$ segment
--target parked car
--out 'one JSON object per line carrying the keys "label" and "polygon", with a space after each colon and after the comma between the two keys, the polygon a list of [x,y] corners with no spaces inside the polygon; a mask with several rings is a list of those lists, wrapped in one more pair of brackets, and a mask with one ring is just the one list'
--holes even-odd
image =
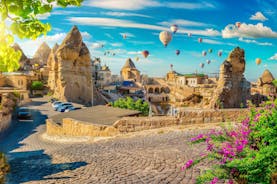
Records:
{"label": "parked car", "polygon": [[68,112],[81,109],[83,108],[79,107],[69,107],[67,108],[66,108],[64,112]]}
{"label": "parked car", "polygon": [[58,107],[57,110],[59,112],[63,112],[67,109],[73,107],[73,105],[62,105]]}
{"label": "parked car", "polygon": [[64,103],[60,101],[56,101],[52,103],[52,107],[55,109],[56,108],[61,104]]}
{"label": "parked car", "polygon": [[71,106],[69,105],[73,106],[72,103],[68,102],[63,102],[65,103],[59,103],[59,104],[54,106],[54,110],[57,111],[59,107],[60,108],[61,108],[65,106]]}
{"label": "parked car", "polygon": [[26,107],[20,107],[17,112],[17,118],[20,119],[31,119],[32,115],[30,110]]}

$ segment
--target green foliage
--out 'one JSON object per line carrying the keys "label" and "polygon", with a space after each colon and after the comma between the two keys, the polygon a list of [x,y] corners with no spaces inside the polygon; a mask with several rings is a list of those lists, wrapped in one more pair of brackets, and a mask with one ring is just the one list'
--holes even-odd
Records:
{"label": "green foliage", "polygon": [[132,98],[128,97],[125,99],[121,98],[116,101],[110,104],[114,107],[122,108],[124,109],[137,110],[141,112],[142,112],[142,114],[146,116],[147,114],[148,116],[149,111],[149,107],[148,103],[144,102],[140,99],[139,99],[136,101],[135,102]]}
{"label": "green foliage", "polygon": [[31,89],[34,90],[42,90],[43,88],[43,83],[40,81],[33,81],[31,85]]}
{"label": "green foliage", "polygon": [[[11,46],[14,41],[14,35],[22,39],[26,38],[29,39],[35,39],[41,35],[44,34],[44,35],[51,30],[50,24],[41,22],[37,17],[40,15],[51,12],[54,4],[62,7],[66,7],[70,5],[76,6],[80,6],[83,0],[44,0],[46,1],[38,0],[0,0],[0,30],[1,34],[0,39],[0,71],[5,72],[9,72],[17,70],[20,67],[18,62],[22,54],[18,51],[15,51]],[[12,23],[7,26],[6,22],[9,21]]]}
{"label": "green foliage", "polygon": [[276,88],[277,86],[277,79],[273,80],[273,83]]}
{"label": "green foliage", "polygon": [[9,172],[10,168],[3,153],[0,153],[0,182],[1,184],[4,183],[5,179],[5,175]]}
{"label": "green foliage", "polygon": [[[271,183],[272,176],[277,174],[277,99],[273,102],[265,102],[262,109],[251,108],[251,115],[236,126],[224,127],[220,130],[213,130],[209,133],[205,134],[199,134],[198,136],[191,139],[192,143],[196,144],[201,142],[205,142],[207,146],[206,153],[204,153],[204,158],[207,159],[217,160],[216,164],[212,165],[212,170],[207,170],[198,177],[197,183],[206,183],[216,179],[216,180],[220,179],[234,183],[234,181],[241,183],[259,183],[264,184]],[[191,167],[191,163],[185,165],[186,170]],[[194,161],[193,165],[199,162],[200,159]],[[202,153],[199,157],[203,159]]]}

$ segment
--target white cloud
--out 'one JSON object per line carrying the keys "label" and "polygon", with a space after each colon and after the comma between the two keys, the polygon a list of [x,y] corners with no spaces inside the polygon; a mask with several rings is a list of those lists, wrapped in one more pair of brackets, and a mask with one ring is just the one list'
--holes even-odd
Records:
{"label": "white cloud", "polygon": [[89,39],[93,37],[87,32],[81,32],[82,38],[85,39]]}
{"label": "white cloud", "polygon": [[131,40],[133,41],[128,41],[128,42],[133,44],[136,45],[152,45],[156,43],[152,41],[135,41]]}
{"label": "white cloud", "polygon": [[118,34],[122,35],[120,36],[126,35],[127,38],[131,38],[130,37],[134,38],[136,36],[134,34],[127,32],[123,32]]}
{"label": "white cloud", "polygon": [[239,41],[247,43],[252,43],[257,45],[266,46],[272,46],[272,43],[266,42],[259,42],[255,40],[247,39],[243,39],[242,37],[238,39],[240,40]]}
{"label": "white cloud", "polygon": [[[68,20],[72,23],[82,25],[99,26],[112,27],[116,27],[135,28],[140,29],[155,30],[162,31],[164,30],[168,30],[168,27],[163,26],[146,24],[133,22],[133,21],[118,19],[109,18],[91,17],[72,17]],[[180,33],[191,33],[195,35],[214,36],[219,36],[220,34],[217,30],[211,29],[199,30],[195,30],[181,29],[177,32]]]}
{"label": "white cloud", "polygon": [[265,26],[261,23],[259,23],[255,25],[242,23],[238,29],[235,25],[230,24],[225,27],[223,31],[222,29],[222,37],[225,38],[243,37],[248,38],[277,38],[277,32],[275,32],[269,27]]}
{"label": "white cloud", "polygon": [[141,54],[141,51],[130,51],[126,53],[129,55],[137,55]]}
{"label": "white cloud", "polygon": [[174,24],[178,25],[179,26],[208,26],[208,24],[200,22],[187,20],[183,19],[176,19],[169,21],[170,22],[166,21],[158,23],[159,25],[168,26],[168,27]]}
{"label": "white cloud", "polygon": [[202,42],[204,43],[218,45],[225,45],[236,46],[236,44],[232,43],[221,42],[221,41],[210,39],[204,38]]}
{"label": "white cloud", "polygon": [[120,47],[124,45],[121,43],[110,43],[111,46],[116,47]]}
{"label": "white cloud", "polygon": [[273,54],[273,56],[268,59],[270,60],[277,60],[277,54],[276,52],[274,56]]}
{"label": "white cloud", "polygon": [[105,44],[105,42],[92,42],[94,43],[88,42],[88,46],[89,45],[91,49],[96,49],[103,48]]}
{"label": "white cloud", "polygon": [[114,38],[111,34],[107,33],[105,33],[105,37],[106,36],[111,39],[115,39]]}
{"label": "white cloud", "polygon": [[121,17],[139,17],[150,18],[152,17],[147,15],[134,13],[118,12],[101,12],[101,14],[110,16]]}
{"label": "white cloud", "polygon": [[100,0],[102,1],[96,0],[90,0],[90,1],[86,3],[86,5],[105,9],[109,9],[128,10],[139,10],[150,7],[163,7],[175,9],[206,9],[215,8],[215,4],[214,6],[213,4],[206,2],[187,3],[175,1],[177,2],[164,2],[162,3],[156,0],[115,0]]}
{"label": "white cloud", "polygon": [[260,12],[256,12],[254,16],[253,14],[250,18],[250,20],[255,20],[264,21],[269,20]]}
{"label": "white cloud", "polygon": [[35,40],[19,40],[18,42],[24,52],[28,57],[32,57],[40,45],[44,42],[45,42],[51,47],[56,43],[60,44],[62,42],[66,35],[66,33],[57,33],[59,34],[52,35],[48,36],[50,35],[40,37]]}

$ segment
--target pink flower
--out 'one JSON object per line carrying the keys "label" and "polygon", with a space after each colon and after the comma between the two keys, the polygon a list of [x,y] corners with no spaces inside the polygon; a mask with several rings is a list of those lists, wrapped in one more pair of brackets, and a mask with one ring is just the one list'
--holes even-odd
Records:
{"label": "pink flower", "polygon": [[219,179],[216,177],[214,178],[213,179],[210,183],[211,184],[216,184],[217,183]]}
{"label": "pink flower", "polygon": [[234,184],[233,180],[231,179],[229,179],[228,182],[228,184]]}
{"label": "pink flower", "polygon": [[183,166],[182,166],[181,170],[183,171],[188,168],[192,166],[193,162],[193,160],[191,160],[187,161],[187,163]]}

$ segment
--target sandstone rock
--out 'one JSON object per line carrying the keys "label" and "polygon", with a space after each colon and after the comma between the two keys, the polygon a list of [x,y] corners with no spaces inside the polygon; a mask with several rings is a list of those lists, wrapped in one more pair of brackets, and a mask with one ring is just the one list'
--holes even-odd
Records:
{"label": "sandstone rock", "polygon": [[88,49],[84,43],[83,43],[81,34],[75,25],[68,34],[62,43],[55,52],[55,46],[51,52],[48,60],[49,70],[49,75],[48,84],[50,89],[54,92],[54,96],[61,100],[74,102],[86,104],[91,104],[92,100],[92,91],[93,87],[92,82],[92,75],[90,58],[90,54]]}
{"label": "sandstone rock", "polygon": [[211,99],[210,108],[216,107],[219,108],[238,108],[242,106],[240,105],[246,106],[246,101],[250,96],[250,84],[244,77],[245,65],[244,50],[238,47],[230,53],[228,59],[224,61],[220,68],[220,74],[217,87]]}
{"label": "sandstone rock", "polygon": [[30,64],[30,62],[26,55],[24,53],[20,46],[16,43],[11,47],[13,47],[15,51],[20,51],[22,53],[21,57],[19,61],[20,66],[19,70],[24,70],[24,66]]}
{"label": "sandstone rock", "polygon": [[51,52],[51,49],[44,41],[39,47],[38,49],[33,57],[32,61],[33,65],[35,63],[41,64],[39,65],[45,65],[47,62],[50,52]]}
{"label": "sandstone rock", "polygon": [[274,80],[274,78],[271,72],[267,69],[263,72],[263,73],[260,79],[262,80],[260,81],[264,84],[272,84],[272,83]]}

